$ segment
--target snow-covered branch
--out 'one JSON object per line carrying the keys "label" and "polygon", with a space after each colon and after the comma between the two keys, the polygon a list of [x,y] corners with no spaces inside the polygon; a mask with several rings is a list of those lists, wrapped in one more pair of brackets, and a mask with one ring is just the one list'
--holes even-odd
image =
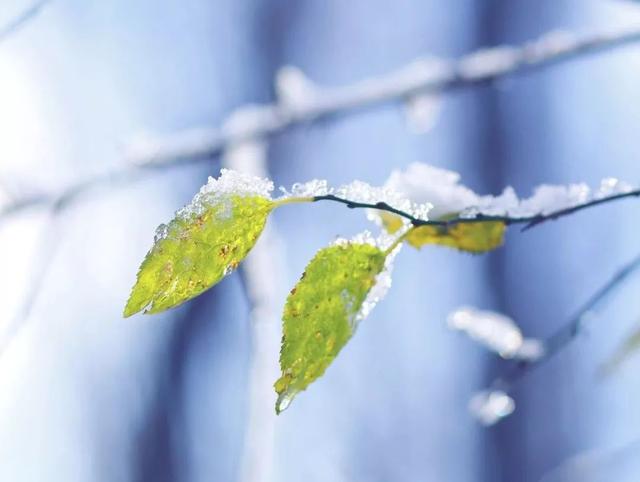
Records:
{"label": "snow-covered branch", "polygon": [[454,61],[419,59],[395,71],[379,77],[369,78],[347,86],[336,88],[319,87],[310,81],[298,70],[292,67],[284,67],[280,72],[276,83],[279,99],[276,103],[253,107],[257,114],[253,123],[231,128],[226,123],[220,130],[200,130],[191,135],[185,135],[139,146],[130,153],[136,163],[170,163],[195,157],[212,157],[230,145],[244,140],[275,135],[294,125],[308,123],[323,118],[392,102],[403,102],[421,94],[438,93],[471,86],[547,66],[562,61],[640,41],[640,25],[634,27],[579,36],[566,31],[554,31],[520,46],[503,46],[481,49]]}
{"label": "snow-covered branch", "polygon": [[433,226],[450,227],[457,224],[468,223],[493,222],[502,222],[507,225],[524,224],[523,231],[549,220],[555,220],[582,210],[613,201],[627,198],[640,197],[640,189],[623,192],[619,192],[609,195],[590,199],[584,202],[567,207],[547,212],[536,212],[535,214],[523,216],[491,215],[480,212],[476,213],[472,212],[462,214],[453,218],[443,219],[422,219],[408,212],[396,208],[384,202],[369,203],[363,202],[358,202],[331,194],[315,196],[313,201],[333,201],[344,204],[349,208],[359,208],[379,210],[388,212],[409,220],[413,226]]}
{"label": "snow-covered branch", "polygon": [[[620,269],[603,285],[593,294],[568,322],[562,325],[550,336],[541,342],[544,348],[539,357],[528,360],[521,360],[507,373],[494,379],[487,390],[478,393],[471,400],[470,407],[475,416],[484,424],[491,425],[513,412],[514,402],[508,395],[517,383],[529,373],[546,362],[556,354],[570,344],[582,331],[583,325],[590,315],[632,275],[640,269],[640,253]],[[505,406],[509,406],[509,410],[504,410]],[[502,403],[495,403],[498,399]]]}
{"label": "snow-covered branch", "polygon": [[[124,166],[110,173],[80,182],[57,195],[40,195],[14,201],[0,210],[0,219],[31,207],[75,200],[79,194],[101,185],[108,185],[115,181],[127,182],[154,171],[148,167],[162,168],[210,159],[228,148],[241,142],[276,135],[292,127],[335,115],[341,115],[392,102],[404,103],[421,95],[435,95],[455,89],[470,87],[486,82],[548,66],[560,62],[640,41],[640,26],[579,36],[566,32],[553,32],[520,46],[503,46],[479,50],[454,61],[420,59],[394,72],[338,88],[322,88],[312,83],[297,69],[290,67],[282,68],[276,81],[278,101],[272,104],[240,107],[219,129],[210,128],[186,131],[163,139],[144,139],[132,144],[125,157],[127,161]],[[245,121],[239,124],[233,120],[240,113]],[[251,121],[247,123],[247,112],[251,112]]]}

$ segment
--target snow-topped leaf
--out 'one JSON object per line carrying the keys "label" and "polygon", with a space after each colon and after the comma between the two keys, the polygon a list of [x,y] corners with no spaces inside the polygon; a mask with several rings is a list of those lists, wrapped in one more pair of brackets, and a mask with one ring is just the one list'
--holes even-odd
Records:
{"label": "snow-topped leaf", "polygon": [[368,305],[376,301],[379,296],[369,299],[378,276],[385,269],[386,252],[368,243],[344,242],[320,250],[307,266],[300,280],[287,299],[283,316],[283,335],[280,359],[282,376],[274,385],[279,396],[276,406],[277,414],[288,407],[295,395],[321,376],[353,334],[358,323],[370,309]]}
{"label": "snow-topped leaf", "polygon": [[176,306],[196,296],[214,285],[238,266],[254,245],[264,227],[267,217],[274,205],[269,196],[269,186],[260,185],[261,180],[224,170],[220,179],[211,179],[190,205],[179,211],[170,223],[159,227],[154,244],[141,265],[136,281],[124,311],[124,316],[130,316],[144,309],[146,313],[156,313]]}

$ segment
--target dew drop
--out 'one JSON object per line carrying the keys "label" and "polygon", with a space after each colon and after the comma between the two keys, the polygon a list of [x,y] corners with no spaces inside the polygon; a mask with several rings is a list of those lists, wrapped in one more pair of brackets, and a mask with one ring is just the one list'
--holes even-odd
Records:
{"label": "dew drop", "polygon": [[288,408],[296,394],[297,393],[292,391],[288,390],[279,394],[276,404],[276,413],[279,414]]}

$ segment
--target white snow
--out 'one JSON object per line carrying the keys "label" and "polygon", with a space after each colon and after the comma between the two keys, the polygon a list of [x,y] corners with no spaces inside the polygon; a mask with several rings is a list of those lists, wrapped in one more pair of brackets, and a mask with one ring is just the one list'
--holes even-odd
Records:
{"label": "white snow", "polygon": [[404,195],[414,203],[431,203],[433,207],[428,216],[433,220],[449,214],[458,214],[462,217],[472,218],[480,214],[494,216],[527,217],[552,213],[562,209],[570,208],[593,200],[629,192],[635,188],[630,184],[611,178],[603,179],[598,189],[592,190],[587,184],[552,185],[544,184],[535,188],[532,196],[520,199],[512,187],[508,187],[498,196],[480,195],[460,183],[460,175],[456,172],[420,163],[412,163],[403,171],[397,170],[393,171],[384,186],[399,195]]}
{"label": "white snow", "polygon": [[356,326],[364,319],[368,316],[375,306],[384,298],[391,287],[392,283],[392,275],[393,265],[395,257],[403,245],[400,243],[387,255],[383,269],[376,277],[375,283],[366,296],[360,309],[355,318]]}
{"label": "white snow", "polygon": [[384,187],[394,192],[400,193],[415,203],[429,203],[433,206],[429,213],[430,218],[435,219],[447,214],[459,212],[468,207],[478,204],[478,197],[473,191],[459,183],[460,175],[455,172],[422,163],[411,163],[405,171],[393,170]]}
{"label": "white snow", "polygon": [[[333,195],[353,202],[369,204],[385,203],[394,208],[411,215],[416,218],[427,220],[432,205],[428,203],[416,203],[394,189],[386,186],[380,187],[372,186],[365,182],[357,180],[345,185],[334,188],[329,186],[326,180],[315,179],[307,182],[294,184],[290,190],[280,186],[282,196],[278,199],[312,197],[316,196]],[[374,221],[379,222],[377,210],[368,210],[368,217]]]}
{"label": "white snow", "polygon": [[296,183],[292,185],[291,190],[288,190],[282,186],[278,189],[281,191],[283,198],[294,197],[292,198],[299,197],[303,198],[308,197],[321,196],[329,194],[333,192],[333,189],[329,187],[326,180],[315,179],[310,181],[302,183]]}
{"label": "white snow", "polygon": [[409,97],[405,103],[404,108],[404,112],[407,126],[410,132],[420,134],[430,131],[435,125],[439,117],[443,104],[441,95],[433,93],[426,93]]}
{"label": "white snow", "polygon": [[506,392],[499,390],[489,390],[476,393],[471,399],[469,403],[469,410],[473,416],[485,426],[489,426],[493,425],[502,419],[512,414],[515,409],[515,402]]}
{"label": "white snow", "polygon": [[447,323],[450,328],[464,333],[482,345],[504,358],[513,358],[517,359],[534,360],[540,357],[544,352],[542,341],[535,339],[525,339],[519,328],[511,318],[495,312],[478,310],[470,307],[462,307],[451,313],[448,317]]}
{"label": "white snow", "polygon": [[[400,242],[386,257],[383,269],[376,277],[376,282],[369,291],[359,310],[350,322],[352,330],[355,331],[360,322],[367,317],[379,301],[385,297],[392,284],[392,272],[394,259],[402,246]],[[367,244],[376,247],[381,250],[385,251],[391,247],[392,243],[396,240],[396,236],[392,236],[383,231],[377,238],[372,236],[369,231],[363,231],[350,239],[342,238],[338,238],[331,244],[342,246],[353,244]]]}
{"label": "white snow", "polygon": [[280,68],[276,74],[275,87],[278,100],[280,104],[292,110],[303,109],[313,103],[321,93],[316,85],[297,67],[288,65]]}
{"label": "white snow", "polygon": [[[271,193],[274,189],[273,182],[268,179],[242,173],[232,170],[226,169],[222,169],[219,178],[209,177],[207,182],[192,199],[191,203],[176,212],[176,217],[184,219],[202,214],[211,205],[222,200],[227,196],[233,194],[240,196],[259,196],[267,199],[271,199]],[[167,235],[167,228],[161,224],[156,231],[156,241],[163,238]]]}

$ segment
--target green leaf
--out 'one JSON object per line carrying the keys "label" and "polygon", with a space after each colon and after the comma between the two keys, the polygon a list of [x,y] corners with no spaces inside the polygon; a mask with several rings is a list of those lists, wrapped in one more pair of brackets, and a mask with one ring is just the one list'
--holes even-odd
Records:
{"label": "green leaf", "polygon": [[128,317],[146,308],[145,313],[157,313],[176,306],[196,296],[214,285],[237,267],[254,245],[264,227],[267,217],[275,204],[269,199],[259,195],[244,195],[229,193],[223,193],[209,196],[199,203],[197,209],[187,209],[180,212],[167,226],[161,225],[158,229],[159,234],[140,267],[137,278],[124,311],[124,316]]}
{"label": "green leaf", "polygon": [[[471,253],[482,253],[498,248],[503,244],[506,227],[505,223],[498,221],[471,222],[455,223],[449,226],[443,226],[429,225],[416,227],[409,231],[405,237],[406,242],[417,249],[429,244],[435,244],[454,248]],[[388,232],[392,234],[398,231],[403,225],[402,220],[394,214],[383,212],[381,216],[383,224]],[[442,217],[441,220],[452,219],[456,215]]]}
{"label": "green leaf", "polygon": [[320,250],[307,266],[300,280],[287,299],[283,316],[283,334],[280,361],[282,376],[275,384],[278,400],[276,406],[277,414],[288,407],[295,395],[321,376],[353,334],[357,324],[363,314],[362,310],[368,294],[376,282],[376,277],[385,267],[386,252],[369,244],[351,242],[336,245]]}

